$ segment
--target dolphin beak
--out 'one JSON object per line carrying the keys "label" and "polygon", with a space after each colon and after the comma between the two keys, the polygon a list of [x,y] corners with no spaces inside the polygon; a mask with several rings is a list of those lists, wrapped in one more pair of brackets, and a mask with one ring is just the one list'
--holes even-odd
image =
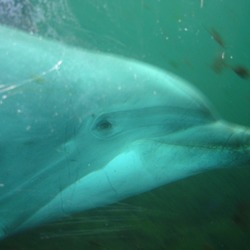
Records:
{"label": "dolphin beak", "polygon": [[250,164],[250,130],[243,127],[230,124],[220,121],[189,128],[167,135],[163,137],[153,138],[150,143],[150,140],[141,142],[136,149],[137,153],[141,155],[142,164],[154,177],[158,183],[164,184],[212,169],[227,167],[236,167]]}
{"label": "dolphin beak", "polygon": [[249,151],[250,149],[250,129],[236,125],[227,123],[220,121],[218,121],[213,123],[189,128],[169,135],[159,140],[168,144],[190,147],[191,148],[199,148],[221,150],[227,150],[235,153]]}

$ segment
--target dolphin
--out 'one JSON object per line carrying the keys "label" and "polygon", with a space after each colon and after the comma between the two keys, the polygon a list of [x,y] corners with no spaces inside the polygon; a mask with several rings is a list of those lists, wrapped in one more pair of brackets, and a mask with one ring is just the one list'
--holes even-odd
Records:
{"label": "dolphin", "polygon": [[49,40],[6,27],[0,26],[0,204],[0,239],[5,237],[78,212],[106,205],[178,180],[213,169],[227,167],[235,167],[250,164],[250,129],[244,127],[228,123],[221,119],[202,95],[182,79],[172,74],[135,60],[123,58],[114,55],[88,51],[68,46],[58,41]]}

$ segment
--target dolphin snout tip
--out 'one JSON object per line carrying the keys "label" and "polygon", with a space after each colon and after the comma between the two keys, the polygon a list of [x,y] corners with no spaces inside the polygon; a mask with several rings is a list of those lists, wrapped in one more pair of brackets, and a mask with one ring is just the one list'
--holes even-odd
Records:
{"label": "dolphin snout tip", "polygon": [[249,160],[250,158],[250,128],[248,128],[236,125],[234,129],[234,133],[231,137],[236,139],[236,144],[238,144],[238,147],[243,149],[243,150],[249,154]]}
{"label": "dolphin snout tip", "polygon": [[244,154],[244,158],[248,158],[250,162],[250,128],[230,123],[224,122],[219,121],[219,122],[215,124],[215,129],[214,131],[216,135],[215,137],[217,138],[216,143],[222,145],[224,149],[228,150],[232,153],[241,154],[239,155]]}

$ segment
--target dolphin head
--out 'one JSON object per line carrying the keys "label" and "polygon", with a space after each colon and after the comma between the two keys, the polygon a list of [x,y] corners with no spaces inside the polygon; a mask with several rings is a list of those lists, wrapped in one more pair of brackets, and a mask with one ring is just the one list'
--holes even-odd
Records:
{"label": "dolphin head", "polygon": [[248,129],[226,123],[220,120],[202,95],[183,80],[171,74],[139,62],[111,55],[105,55],[68,47],[63,44],[34,37],[18,31],[0,27],[0,53],[2,57],[1,63],[0,90],[1,97],[0,106],[0,150],[1,154],[0,163],[0,237],[29,228],[71,213],[105,205],[209,169],[237,166],[250,163],[250,133]]}

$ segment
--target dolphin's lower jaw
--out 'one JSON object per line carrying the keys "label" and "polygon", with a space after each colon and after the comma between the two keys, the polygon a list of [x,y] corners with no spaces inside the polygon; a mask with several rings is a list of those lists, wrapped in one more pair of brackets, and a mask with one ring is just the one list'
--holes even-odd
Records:
{"label": "dolphin's lower jaw", "polygon": [[195,127],[172,134],[165,137],[140,140],[135,142],[101,169],[91,173],[69,186],[60,193],[49,203],[44,206],[19,227],[16,231],[27,229],[46,222],[78,212],[110,204],[131,196],[153,189],[162,185],[200,173],[207,170],[225,167],[237,167],[250,163],[250,131],[242,127],[229,124],[222,122],[217,122],[203,126]]}

